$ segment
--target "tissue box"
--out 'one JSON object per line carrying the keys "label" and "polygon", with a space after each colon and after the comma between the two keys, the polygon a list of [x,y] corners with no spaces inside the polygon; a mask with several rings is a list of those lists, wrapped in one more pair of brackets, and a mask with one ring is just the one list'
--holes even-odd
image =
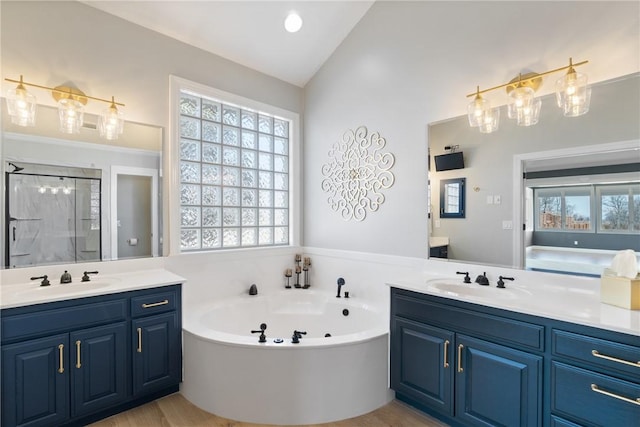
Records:
{"label": "tissue box", "polygon": [[610,269],[605,269],[601,277],[601,302],[633,310],[640,310],[640,274],[633,279],[616,276]]}

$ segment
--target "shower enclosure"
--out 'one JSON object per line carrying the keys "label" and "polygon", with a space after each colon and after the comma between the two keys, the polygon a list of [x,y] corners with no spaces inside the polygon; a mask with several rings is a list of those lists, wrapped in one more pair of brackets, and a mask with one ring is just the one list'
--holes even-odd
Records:
{"label": "shower enclosure", "polygon": [[57,263],[65,263],[101,260],[101,170],[23,164],[25,168],[6,173],[5,234],[5,267],[12,268]]}

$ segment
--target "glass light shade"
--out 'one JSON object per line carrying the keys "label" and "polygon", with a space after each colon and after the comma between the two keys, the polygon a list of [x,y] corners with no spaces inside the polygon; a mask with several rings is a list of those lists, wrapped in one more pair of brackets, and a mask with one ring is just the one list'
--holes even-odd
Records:
{"label": "glass light shade", "polygon": [[300,30],[302,26],[303,22],[301,17],[295,12],[292,12],[287,15],[284,24],[286,31],[291,32],[289,33],[294,33]]}
{"label": "glass light shade", "polygon": [[6,101],[8,113],[11,118],[11,122],[16,125],[26,127],[35,125],[36,103],[36,97],[31,94],[21,84],[15,89],[9,89],[7,93]]}
{"label": "glass light shade", "polygon": [[72,98],[63,98],[58,101],[59,121],[60,131],[71,134],[80,132],[80,128],[83,124],[84,106],[82,103]]}
{"label": "glass light shade", "polygon": [[570,117],[574,117],[582,115],[588,112],[590,104],[591,88],[587,86],[587,75],[571,71],[556,81],[556,99],[559,107],[563,110],[564,116]]}
{"label": "glass light shade", "polygon": [[474,100],[468,106],[468,117],[469,123],[471,127],[478,127],[482,125],[486,111],[489,111],[491,107],[489,101],[477,95]]}
{"label": "glass light shade", "polygon": [[99,118],[98,124],[98,128],[100,136],[108,140],[116,140],[123,132],[124,121],[122,112],[118,110],[114,103],[111,106],[103,111]]}
{"label": "glass light shade", "polygon": [[485,110],[483,114],[481,123],[479,126],[479,131],[482,133],[491,133],[497,130],[499,126],[500,110],[497,106],[496,108]]}
{"label": "glass light shade", "polygon": [[541,105],[541,100],[534,97],[535,92],[532,88],[525,86],[518,86],[509,93],[508,112],[508,117],[512,119],[516,119],[518,126],[530,126],[535,124],[538,122]]}

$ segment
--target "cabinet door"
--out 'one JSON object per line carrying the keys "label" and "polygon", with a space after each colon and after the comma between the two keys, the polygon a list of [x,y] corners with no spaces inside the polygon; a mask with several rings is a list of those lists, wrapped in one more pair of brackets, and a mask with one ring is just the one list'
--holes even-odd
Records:
{"label": "cabinet door", "polygon": [[453,391],[452,387],[453,379],[453,358],[451,353],[453,348],[454,334],[449,331],[394,317],[392,324],[391,376],[391,386],[395,391],[430,407],[449,415],[453,415]]}
{"label": "cabinet door", "polygon": [[69,357],[68,334],[54,336],[3,346],[2,351],[2,426],[41,426],[62,424],[69,416],[68,402],[69,390]]}
{"label": "cabinet door", "polygon": [[175,311],[167,313],[138,319],[132,321],[133,355],[133,391],[134,395],[158,390],[179,383],[181,370],[181,357],[180,336],[181,332],[179,328],[178,315]]}
{"label": "cabinet door", "polygon": [[70,334],[71,354],[71,376],[72,416],[82,416],[116,404],[126,399],[127,395],[127,368],[126,364],[127,356],[127,331],[126,322],[121,322],[116,324],[77,331]]}
{"label": "cabinet door", "polygon": [[542,388],[542,357],[484,341],[464,336],[458,334],[456,344],[457,359],[456,364],[456,418],[472,425],[493,426],[540,426],[542,422],[542,402],[541,398]]}

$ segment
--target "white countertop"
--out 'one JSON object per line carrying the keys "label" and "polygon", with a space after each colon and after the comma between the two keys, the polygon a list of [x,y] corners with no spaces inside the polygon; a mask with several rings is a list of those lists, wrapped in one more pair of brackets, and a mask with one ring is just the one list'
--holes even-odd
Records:
{"label": "white countertop", "polygon": [[[432,275],[427,273],[418,276],[387,283],[389,286],[431,295],[532,315],[640,336],[640,310],[630,310],[602,303],[600,299],[599,287],[580,287],[538,283],[525,283],[505,281],[506,289],[497,289],[494,280],[489,287],[481,286],[476,283],[464,284],[461,276]],[[476,278],[471,276],[472,281]]]}
{"label": "white countertop", "polygon": [[51,286],[40,287],[40,280],[35,280],[24,283],[12,284],[5,284],[0,287],[0,308],[4,309],[65,300],[88,297],[176,284],[185,282],[185,279],[164,269],[151,269],[122,273],[91,276],[91,280],[87,282],[81,282],[80,277],[76,277],[71,284],[59,284],[57,280],[51,280]]}

